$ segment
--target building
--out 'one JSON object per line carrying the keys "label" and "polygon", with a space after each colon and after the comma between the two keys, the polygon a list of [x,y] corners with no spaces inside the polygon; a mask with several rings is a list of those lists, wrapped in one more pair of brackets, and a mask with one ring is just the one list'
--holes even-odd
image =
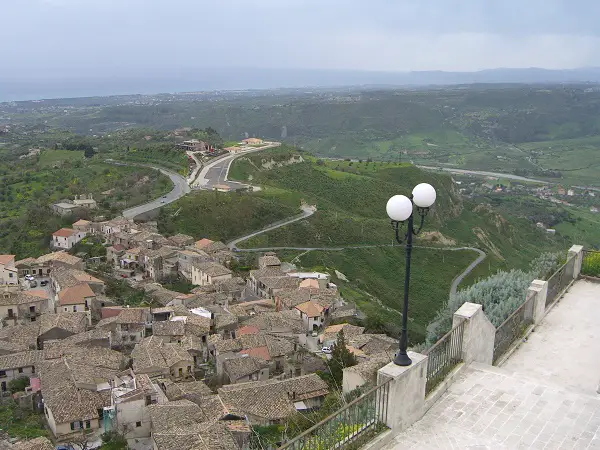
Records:
{"label": "building", "polygon": [[269,368],[267,363],[264,359],[246,354],[244,354],[239,357],[226,360],[223,363],[223,369],[226,383],[231,384],[242,383],[252,381],[263,381],[269,379]]}
{"label": "building", "polygon": [[318,331],[324,324],[327,317],[327,312],[328,310],[319,304],[313,301],[307,301],[296,306],[295,309],[299,314],[305,324],[307,331]]}
{"label": "building", "polygon": [[86,312],[66,312],[55,314],[44,314],[40,316],[40,324],[37,339],[37,348],[43,349],[45,341],[61,340],[73,335],[87,331],[88,325],[88,316]]}
{"label": "building", "polygon": [[192,284],[199,286],[212,285],[218,282],[230,279],[232,278],[232,271],[225,267],[217,263],[211,262],[203,262],[201,263],[192,263],[192,269],[191,273],[192,277]]}
{"label": "building", "polygon": [[72,248],[75,244],[79,242],[84,238],[86,234],[85,232],[67,228],[62,228],[52,234],[52,240],[51,244],[53,248],[64,249],[68,250]]}
{"label": "building", "polygon": [[81,283],[74,286],[61,290],[58,294],[58,303],[57,310],[64,312],[79,312],[84,311],[89,312],[92,302],[97,296],[87,283]]}
{"label": "building", "polygon": [[188,151],[201,152],[205,152],[211,150],[211,146],[205,142],[195,139],[187,140],[179,144],[177,144],[177,148],[182,149]]}
{"label": "building", "polygon": [[43,361],[42,352],[34,350],[0,356],[0,393],[7,392],[9,382],[20,377],[28,377],[33,376],[36,372],[36,365]]}
{"label": "building", "polygon": [[65,216],[72,215],[81,210],[81,207],[73,203],[63,202],[59,202],[52,205],[51,208],[53,212],[61,216]]}
{"label": "building", "polygon": [[254,138],[247,138],[242,140],[241,143],[244,145],[258,145],[263,144],[263,140],[258,138],[252,137]]}
{"label": "building", "polygon": [[327,385],[316,373],[303,376],[282,380],[273,379],[265,381],[258,381],[227,385],[217,390],[226,408],[243,414],[252,425],[271,425],[279,423],[300,411],[306,412],[320,407],[324,398],[329,392]]}
{"label": "building", "polygon": [[167,376],[174,380],[181,380],[193,377],[193,371],[194,363],[193,358],[181,345],[174,343],[164,343],[159,337],[151,336],[144,339],[136,345],[131,355],[133,360],[133,369],[136,374],[147,374],[151,377],[162,377]]}
{"label": "building", "polygon": [[87,209],[95,209],[97,208],[97,204],[95,200],[93,199],[92,194],[82,194],[78,196],[75,196],[75,198],[72,203],[76,205],[76,206],[81,207]]}
{"label": "building", "polygon": [[0,284],[18,284],[18,271],[15,265],[15,255],[0,255]]}
{"label": "building", "polygon": [[33,291],[20,291],[16,292],[6,292],[0,293],[0,322],[6,326],[16,325],[20,323],[35,322],[41,314],[49,311],[49,298],[44,296],[30,294]]}

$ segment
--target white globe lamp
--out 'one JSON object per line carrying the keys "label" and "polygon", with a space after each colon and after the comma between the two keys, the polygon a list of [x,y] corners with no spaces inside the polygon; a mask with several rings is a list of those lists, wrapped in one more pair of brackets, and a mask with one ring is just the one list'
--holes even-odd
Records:
{"label": "white globe lamp", "polygon": [[428,208],[432,206],[435,202],[436,198],[436,192],[434,188],[430,184],[426,183],[421,183],[414,187],[412,194],[413,194],[413,201],[416,206],[422,208]]}
{"label": "white globe lamp", "polygon": [[408,219],[411,215],[413,211],[413,205],[410,199],[403,195],[395,195],[389,199],[387,203],[386,208],[387,213],[391,220],[395,221],[402,222]]}

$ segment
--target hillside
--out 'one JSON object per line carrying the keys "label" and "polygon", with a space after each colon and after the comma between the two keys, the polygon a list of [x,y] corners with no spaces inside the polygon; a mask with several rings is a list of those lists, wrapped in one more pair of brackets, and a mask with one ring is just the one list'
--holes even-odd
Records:
{"label": "hillside", "polygon": [[238,244],[242,248],[287,247],[336,247],[370,245],[375,247],[361,249],[302,251],[288,251],[283,254],[305,268],[340,270],[350,281],[334,278],[348,298],[358,303],[367,314],[372,326],[395,331],[388,307],[398,311],[404,270],[403,250],[399,247],[392,248],[393,233],[385,213],[385,204],[391,195],[409,192],[416,183],[425,181],[434,185],[438,192],[438,199],[426,222],[423,235],[417,238],[416,245],[429,248],[417,248],[414,253],[414,265],[411,295],[411,329],[415,340],[422,339],[427,325],[447,299],[452,280],[476,258],[477,254],[470,250],[449,250],[464,247],[474,247],[484,250],[488,257],[468,279],[473,280],[502,268],[527,267],[531,260],[545,250],[561,248],[563,244],[536,229],[529,221],[501,214],[489,205],[477,205],[464,201],[458,194],[450,177],[422,171],[408,164],[366,162],[358,163],[319,160],[291,147],[286,146],[237,159],[230,172],[230,177],[267,187],[262,195],[287,205],[294,199],[316,205],[318,210],[312,217],[261,235]]}

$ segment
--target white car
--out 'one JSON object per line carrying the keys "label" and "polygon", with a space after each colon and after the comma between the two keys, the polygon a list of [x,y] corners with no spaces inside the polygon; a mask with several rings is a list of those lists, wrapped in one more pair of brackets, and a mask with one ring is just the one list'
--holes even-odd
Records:
{"label": "white car", "polygon": [[32,281],[36,278],[33,276],[28,274],[27,276],[26,274],[24,278],[28,281]]}
{"label": "white car", "polygon": [[323,348],[322,346],[321,352],[327,354],[331,354],[332,352],[332,347],[328,346],[324,346]]}

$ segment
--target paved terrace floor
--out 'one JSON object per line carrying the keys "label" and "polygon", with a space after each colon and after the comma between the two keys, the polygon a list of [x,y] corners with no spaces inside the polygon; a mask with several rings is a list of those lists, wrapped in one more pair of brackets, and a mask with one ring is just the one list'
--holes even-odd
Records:
{"label": "paved terrace floor", "polygon": [[600,285],[579,280],[548,314],[543,321],[501,368],[474,363],[466,369],[422,419],[407,430],[397,435],[385,449],[600,449],[600,394],[596,393],[600,379]]}

